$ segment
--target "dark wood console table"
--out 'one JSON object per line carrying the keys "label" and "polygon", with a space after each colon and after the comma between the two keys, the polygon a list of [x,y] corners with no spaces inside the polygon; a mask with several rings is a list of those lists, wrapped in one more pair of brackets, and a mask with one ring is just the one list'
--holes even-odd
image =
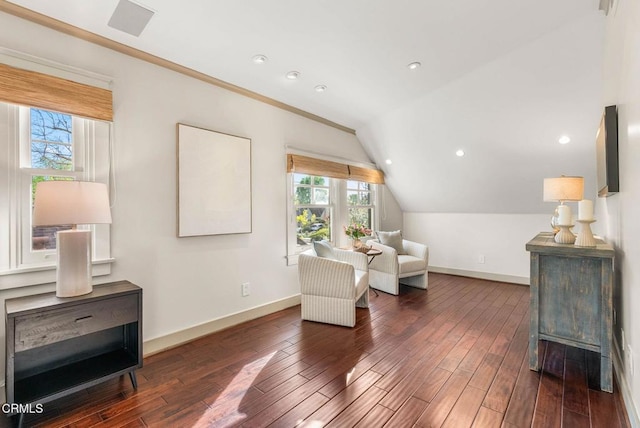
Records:
{"label": "dark wood console table", "polygon": [[[5,300],[6,326],[6,391],[7,403],[32,404],[42,404],[78,391],[111,378],[128,373],[135,389],[137,387],[135,369],[142,368],[142,289],[126,280],[93,287],[93,292],[82,296],[67,298],[57,298],[54,292]],[[21,425],[24,414],[20,414]]]}
{"label": "dark wood console table", "polygon": [[554,242],[552,233],[541,233],[525,245],[530,254],[530,314],[529,363],[531,370],[539,371],[538,340],[543,339],[598,352],[601,358],[600,385],[602,390],[612,392],[612,299],[614,248],[598,239],[596,247],[578,247],[574,245],[558,244]]}

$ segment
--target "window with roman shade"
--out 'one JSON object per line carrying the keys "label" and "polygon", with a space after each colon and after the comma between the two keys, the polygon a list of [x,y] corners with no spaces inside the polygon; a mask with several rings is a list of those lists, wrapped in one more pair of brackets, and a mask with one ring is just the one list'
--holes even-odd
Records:
{"label": "window with roman shade", "polygon": [[371,229],[377,227],[377,186],[385,183],[382,171],[373,168],[297,154],[288,153],[286,171],[288,176],[289,196],[287,207],[288,216],[287,259],[289,264],[296,264],[297,255],[311,247],[313,241],[324,240],[330,241],[336,246],[344,245],[346,239],[343,229],[347,224],[357,223]]}
{"label": "window with roman shade", "polygon": [[[110,180],[111,124],[113,117],[112,94],[105,79],[95,79],[90,72],[85,75],[79,70],[42,60],[33,60],[12,52],[8,56],[5,49],[0,49],[0,129],[7,129],[0,139],[0,208],[0,227],[10,231],[9,238],[0,242],[0,275],[20,274],[5,282],[5,288],[55,281],[56,242],[55,232],[71,226],[65,225],[46,227],[32,227],[31,222],[35,183],[46,180],[77,180],[102,182],[108,185]],[[93,270],[95,276],[110,273],[110,229],[108,225],[84,226],[94,230],[93,261],[98,264]]]}

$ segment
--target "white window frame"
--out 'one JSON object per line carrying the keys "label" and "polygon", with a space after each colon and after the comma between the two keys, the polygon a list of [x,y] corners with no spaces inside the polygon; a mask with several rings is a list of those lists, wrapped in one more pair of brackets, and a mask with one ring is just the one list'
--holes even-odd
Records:
{"label": "white window frame", "polygon": [[[356,180],[344,180],[346,189],[345,195],[345,199],[347,218],[347,225],[349,222],[349,210],[354,209],[371,209],[371,224],[370,226],[372,230],[376,230],[377,222],[376,195],[377,185]],[[369,205],[350,205],[348,199],[349,191],[354,191],[360,193],[369,193]],[[369,190],[363,190],[359,188],[359,184],[364,183],[369,184]],[[357,188],[349,188],[349,182],[359,183]]]}
{"label": "white window frame", "polygon": [[[32,168],[31,159],[30,108],[0,102],[0,159],[7,168],[1,168],[0,193],[5,193],[5,200],[0,196],[0,205],[7,208],[0,213],[0,226],[9,232],[7,240],[0,241],[0,289],[4,289],[47,282],[55,281],[56,250],[32,250],[31,240],[32,228],[31,188],[33,175],[65,176],[79,180],[100,182],[109,184],[111,126],[109,123],[80,118],[72,116],[72,147],[74,167],[72,171],[52,169]],[[109,274],[111,258],[110,251],[110,225],[93,225],[79,227],[93,230],[93,241],[92,256],[94,267],[93,276]]]}
{"label": "white window frame", "polygon": [[[331,216],[332,245],[336,247],[342,247],[349,244],[348,239],[344,233],[343,229],[343,225],[347,225],[349,221],[349,216],[348,212],[349,208],[357,208],[360,206],[349,206],[348,201],[347,182],[356,180],[338,179],[330,178],[330,197],[332,209]],[[297,226],[296,215],[295,194],[294,173],[287,173],[287,261],[287,265],[296,265],[299,253],[303,251],[297,244]],[[364,208],[372,208],[372,230],[379,230],[379,225],[380,187],[376,184],[370,183],[371,200],[372,206],[361,206]],[[327,207],[324,205],[317,207]]]}
{"label": "white window frame", "polygon": [[[287,218],[289,218],[287,232],[287,257],[290,264],[297,264],[297,256],[308,248],[303,248],[297,245],[297,217],[296,212],[298,208],[312,208],[329,209],[330,215],[329,223],[331,232],[331,242],[334,243],[336,235],[335,225],[336,203],[338,201],[337,180],[329,177],[323,177],[329,180],[328,186],[318,186],[311,184],[309,186],[311,193],[314,187],[320,187],[329,189],[329,204],[325,205],[310,204],[300,205],[295,205],[295,193],[297,185],[294,182],[294,173],[287,174],[288,190]],[[307,174],[301,174],[313,177],[315,175]]]}
{"label": "white window frame", "polygon": [[[31,193],[33,176],[45,176],[68,177],[74,180],[91,181],[84,173],[86,160],[84,153],[90,151],[89,147],[95,143],[93,136],[90,132],[85,132],[85,128],[89,128],[89,121],[69,115],[72,121],[72,148],[73,170],[66,170],[33,168],[31,161],[31,107],[18,106],[19,139],[16,143],[20,152],[20,161],[18,182],[20,206],[19,211],[21,220],[18,225],[21,239],[17,243],[19,250],[19,265],[22,267],[43,265],[52,260],[57,261],[57,254],[56,249],[32,251],[32,202]],[[79,225],[78,229],[88,229],[87,225]]]}

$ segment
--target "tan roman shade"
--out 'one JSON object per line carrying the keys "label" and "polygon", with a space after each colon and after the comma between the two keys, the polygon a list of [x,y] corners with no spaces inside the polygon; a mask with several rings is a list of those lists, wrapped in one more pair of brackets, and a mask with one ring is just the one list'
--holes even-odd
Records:
{"label": "tan roman shade", "polygon": [[12,67],[5,64],[0,64],[0,101],[33,107],[47,109],[98,120],[113,121],[112,93],[110,90],[99,88],[44,74]]}
{"label": "tan roman shade", "polygon": [[366,182],[376,184],[385,184],[384,176],[382,171],[375,169],[366,168],[349,165],[349,179],[357,181]]}
{"label": "tan roman shade", "polygon": [[336,162],[323,160],[305,156],[292,154],[287,154],[287,173],[300,173],[342,179],[348,179],[367,182],[377,184],[384,184],[384,177],[382,171],[374,169],[364,168]]}

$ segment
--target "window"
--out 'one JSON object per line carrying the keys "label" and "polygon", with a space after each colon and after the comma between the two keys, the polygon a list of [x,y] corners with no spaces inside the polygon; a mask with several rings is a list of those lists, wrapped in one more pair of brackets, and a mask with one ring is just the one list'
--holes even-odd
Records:
{"label": "window", "polygon": [[75,118],[67,114],[34,108],[17,107],[20,133],[17,144],[21,153],[19,169],[19,189],[22,202],[20,223],[21,237],[20,265],[33,265],[42,264],[55,256],[57,231],[70,229],[73,225],[42,226],[38,227],[31,226],[31,217],[37,182],[52,180],[80,180],[85,178],[85,160],[82,154],[87,143],[84,131],[84,119]]}
{"label": "window", "polygon": [[287,264],[296,264],[298,254],[310,248],[313,241],[325,239],[331,241],[333,245],[338,247],[347,245],[347,238],[343,231],[343,226],[354,223],[362,224],[373,230],[379,229],[376,210],[377,200],[377,184],[384,184],[384,176],[381,170],[292,153],[288,153],[286,166],[288,189]]}
{"label": "window", "polygon": [[[73,121],[71,115],[33,108],[28,110],[23,108],[23,114],[29,114],[29,121],[23,121],[29,124],[30,156],[30,162],[31,176],[30,184],[31,192],[31,198],[28,209],[32,211],[37,182],[52,180],[73,180],[75,175],[37,175],[38,169],[45,173],[51,173],[58,170],[63,174],[68,171],[79,169],[74,167],[73,133]],[[24,228],[25,232],[31,232],[30,236],[26,238],[30,245],[31,251],[56,250],[56,231],[70,229],[72,225],[60,225],[58,226],[34,226],[30,228]]]}
{"label": "window", "polygon": [[[108,182],[109,166],[109,143],[110,123],[81,118],[67,114],[39,108],[32,108],[0,103],[0,131],[8,130],[0,133],[0,157],[2,161],[0,187],[6,195],[4,200],[0,196],[0,202],[5,202],[6,211],[0,213],[0,227],[10,231],[9,239],[0,242],[0,274],[17,273],[54,265],[56,260],[56,231],[70,229],[72,225],[43,226],[33,227],[31,223],[36,184],[48,180],[76,180]],[[109,229],[107,225],[93,226],[77,226],[94,230],[93,260],[110,259]]]}
{"label": "window", "polygon": [[332,188],[332,179],[325,177],[295,173],[291,175],[294,190],[293,201],[295,217],[296,254],[310,247],[312,241],[327,240],[332,241],[332,227],[331,223],[333,206],[332,201],[334,200]]}
{"label": "window", "polygon": [[375,185],[365,182],[346,180],[347,192],[348,224],[360,224],[369,229],[374,229],[374,205],[375,198],[374,189]]}
{"label": "window", "polygon": [[29,109],[31,163],[32,168],[64,170],[73,170],[73,154],[72,139],[73,131],[71,115],[33,108]]}

